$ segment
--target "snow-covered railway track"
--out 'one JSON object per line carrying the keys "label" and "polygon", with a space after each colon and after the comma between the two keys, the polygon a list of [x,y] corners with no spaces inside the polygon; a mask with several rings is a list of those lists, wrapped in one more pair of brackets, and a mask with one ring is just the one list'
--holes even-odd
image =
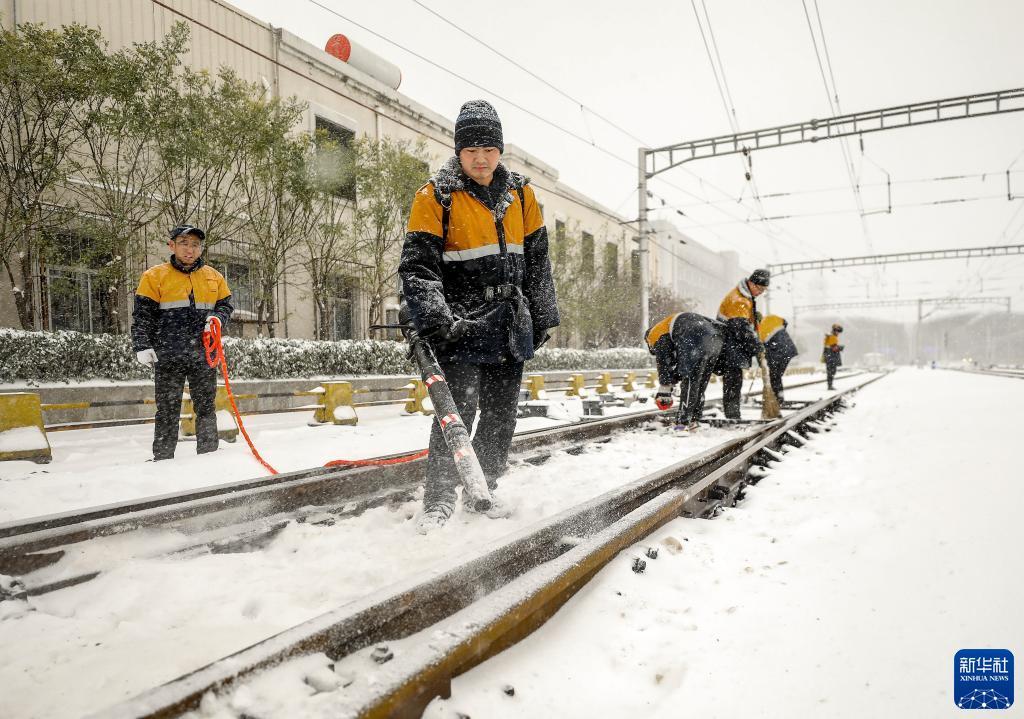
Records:
{"label": "snow-covered railway track", "polygon": [[[21,587],[8,594],[15,599],[43,594],[89,581],[100,574],[113,557],[126,560],[124,535],[139,530],[165,531],[166,537],[157,543],[156,556],[202,552],[225,553],[251,550],[272,539],[289,521],[332,522],[376,506],[403,501],[422,483],[426,460],[415,460],[407,463],[379,466],[338,468],[320,467],[118,503],[0,524],[0,574],[20,578]],[[608,438],[666,413],[650,410],[564,426],[518,433],[513,440],[512,456],[529,461],[543,458],[543,454]],[[86,552],[76,545],[106,538],[117,540],[118,550],[111,553],[105,547],[96,553],[102,557],[100,564],[80,556]],[[55,566],[69,554],[76,554],[75,571],[63,572]],[[793,389],[822,383],[816,380],[790,385]]]}
{"label": "snow-covered railway track", "polygon": [[[840,407],[844,395],[880,378],[874,377],[857,386],[814,403],[775,422],[752,425],[724,443],[610,491],[473,552],[468,560],[451,564],[442,571],[412,577],[297,626],[95,715],[107,719],[130,717],[172,717],[226,699],[243,678],[290,660],[304,661],[306,683],[322,696],[319,708],[323,715],[372,717],[419,716],[432,697],[449,695],[451,678],[518,641],[539,626],[614,557],[678,515],[701,516],[712,514],[718,505],[734,502],[751,478],[750,465],[769,462],[786,443],[800,444],[825,427],[820,423]],[[635,570],[642,571],[644,561],[656,561],[656,554],[634,558]]]}
{"label": "snow-covered railway track", "polygon": [[983,369],[975,369],[957,368],[957,371],[988,376],[1013,378],[1020,379],[1024,379],[1024,370],[1004,369],[999,368]]}

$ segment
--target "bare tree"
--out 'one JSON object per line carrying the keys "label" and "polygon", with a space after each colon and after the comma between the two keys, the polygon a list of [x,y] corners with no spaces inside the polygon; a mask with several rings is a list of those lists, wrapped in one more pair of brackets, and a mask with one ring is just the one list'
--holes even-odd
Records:
{"label": "bare tree", "polygon": [[158,159],[161,203],[166,224],[190,223],[201,227],[206,231],[207,247],[214,247],[223,239],[236,237],[244,225],[242,178],[237,171],[247,147],[249,126],[257,101],[253,96],[253,85],[245,82],[229,69],[222,68],[215,78],[205,71],[196,72],[188,69],[181,73],[174,99],[160,115],[157,131]]}
{"label": "bare tree", "polygon": [[14,29],[0,28],[0,257],[9,278],[20,323],[23,329],[35,329],[40,321],[32,305],[36,289],[36,269],[44,247],[48,230],[63,225],[70,213],[72,202],[64,196],[67,176],[76,168],[70,152],[81,137],[82,125],[76,121],[84,100],[94,93],[95,70],[104,62],[104,42],[98,31],[72,24],[55,31],[33,24],[23,24]]}
{"label": "bare tree", "polygon": [[128,317],[119,311],[130,292],[127,273],[131,270],[132,260],[143,246],[142,232],[161,212],[158,194],[163,180],[156,141],[160,125],[160,116],[173,106],[175,74],[188,41],[188,28],[179,22],[161,42],[137,44],[108,56],[95,75],[95,92],[84,99],[81,110],[73,119],[81,136],[76,153],[77,174],[69,178],[69,186],[90,216],[98,218],[88,230],[91,253],[104,260],[100,276],[110,296],[111,313],[109,331],[120,332],[127,331]]}
{"label": "bare tree", "polygon": [[358,202],[353,223],[358,260],[363,263],[358,269],[361,281],[369,300],[368,315],[371,324],[384,322],[384,301],[397,292],[397,276],[400,250],[405,238],[406,227],[414,193],[428,178],[425,143],[421,140],[414,144],[406,140],[382,139],[378,141],[365,137],[355,142],[356,185]]}
{"label": "bare tree", "polygon": [[252,278],[258,329],[273,338],[276,333],[276,290],[291,265],[295,263],[295,251],[314,229],[317,220],[313,202],[316,193],[315,174],[315,147],[309,134],[289,135],[289,130],[300,120],[305,107],[293,100],[256,101],[250,106],[245,148],[236,167],[246,220],[245,233]]}

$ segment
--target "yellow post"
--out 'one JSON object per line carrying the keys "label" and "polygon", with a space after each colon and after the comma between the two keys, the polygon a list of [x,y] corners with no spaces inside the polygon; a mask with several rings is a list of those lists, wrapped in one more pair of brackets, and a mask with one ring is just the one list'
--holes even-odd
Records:
{"label": "yellow post", "polygon": [[658,387],[658,376],[656,371],[652,371],[648,373],[647,387],[652,388]]}
{"label": "yellow post", "polygon": [[[225,411],[230,418],[230,426],[222,428],[218,425],[218,437],[229,442],[235,442],[239,432],[231,410],[226,388],[218,385],[216,390],[215,403],[215,415]],[[191,397],[187,395],[183,398],[182,409],[182,415],[180,421],[181,435],[187,437],[196,436],[196,422],[197,418]]]}
{"label": "yellow post", "polygon": [[15,392],[0,394],[0,461],[13,460],[31,460],[38,463],[48,463],[52,458],[51,450],[47,439],[43,422],[39,395],[34,393]]}
{"label": "yellow post", "polygon": [[534,375],[529,375],[525,383],[527,388],[529,391],[531,400],[535,400],[546,399],[546,394],[544,382],[544,376],[540,374],[532,374]]}
{"label": "yellow post", "polygon": [[353,426],[358,424],[358,418],[354,405],[354,396],[352,384],[348,382],[323,382],[322,387],[321,403],[315,412],[315,420],[320,423],[332,423],[336,425],[348,425]]}
{"label": "yellow post", "polygon": [[612,380],[611,373],[605,372],[600,375],[597,387],[596,389],[598,394],[607,394],[612,392]]}
{"label": "yellow post", "polygon": [[571,396],[584,397],[587,393],[585,386],[585,376],[582,374],[572,374],[569,379],[569,387],[566,392],[566,397]]}
{"label": "yellow post", "polygon": [[633,392],[637,390],[636,383],[636,379],[635,372],[629,372],[624,376],[623,387],[623,392]]}
{"label": "yellow post", "polygon": [[408,400],[405,405],[404,410],[406,414],[420,413],[426,415],[430,415],[434,414],[434,409],[430,401],[428,391],[424,382],[420,379],[414,379],[403,388],[409,390]]}

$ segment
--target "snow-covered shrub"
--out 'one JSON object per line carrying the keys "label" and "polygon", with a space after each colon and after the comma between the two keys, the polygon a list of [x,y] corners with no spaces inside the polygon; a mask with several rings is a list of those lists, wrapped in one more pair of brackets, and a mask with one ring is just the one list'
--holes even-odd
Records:
{"label": "snow-covered shrub", "polygon": [[[224,338],[224,344],[232,379],[260,379],[379,374],[414,374],[414,369],[407,357],[407,345],[393,341],[359,340],[325,341],[259,338],[251,339]],[[29,381],[64,381],[100,378],[115,380],[145,379],[152,376],[152,371],[136,361],[129,337],[122,335],[95,335],[69,331],[45,332],[0,329],[0,382]],[[526,367],[529,372],[564,370],[630,369],[653,366],[653,359],[645,350],[634,348],[584,350],[542,348]]]}

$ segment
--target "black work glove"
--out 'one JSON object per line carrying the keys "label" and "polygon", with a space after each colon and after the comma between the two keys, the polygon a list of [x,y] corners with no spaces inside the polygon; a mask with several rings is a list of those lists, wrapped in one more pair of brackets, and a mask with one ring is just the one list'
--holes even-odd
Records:
{"label": "black work glove", "polygon": [[836,347],[836,351],[839,352],[843,351],[845,348],[845,346],[843,345],[837,345]]}
{"label": "black work glove", "polygon": [[456,317],[452,323],[448,324],[439,325],[425,330],[421,333],[421,337],[437,343],[447,343],[456,342],[464,336],[470,327],[470,321],[465,319]]}

